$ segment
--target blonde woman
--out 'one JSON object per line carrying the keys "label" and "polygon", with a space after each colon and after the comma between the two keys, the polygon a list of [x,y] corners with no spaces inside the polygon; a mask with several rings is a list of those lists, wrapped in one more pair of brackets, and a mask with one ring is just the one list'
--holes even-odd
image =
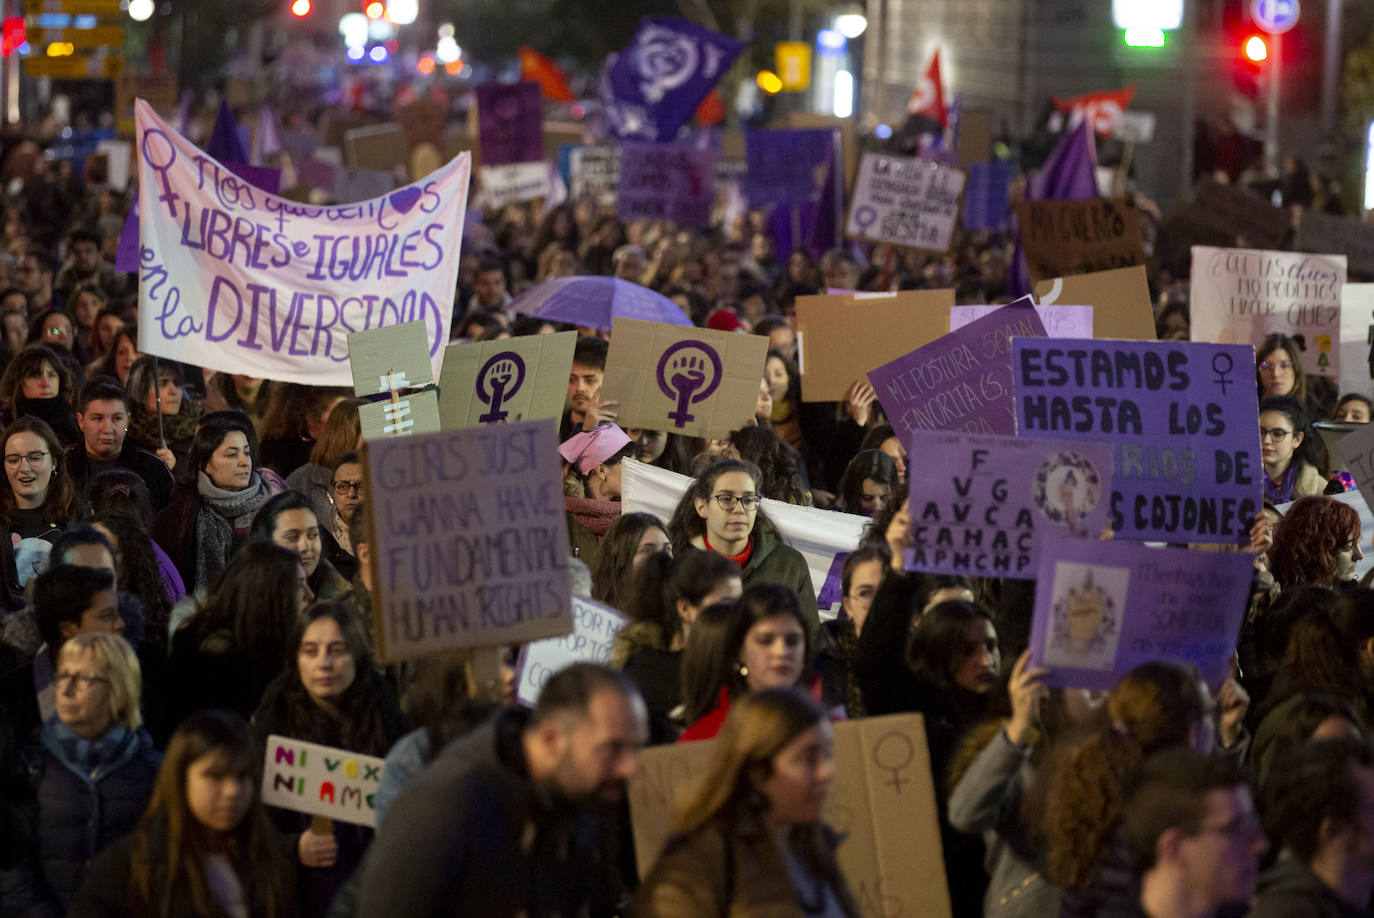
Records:
{"label": "blonde woman", "polygon": [[820,819],[834,777],[833,738],[829,717],[821,706],[796,690],[777,688],[742,697],[734,705],[718,738],[716,752],[701,783],[678,815],[675,834],[643,884],[635,912],[665,918],[711,915],[740,916],[859,916],[859,911],[834,856],[838,838]]}
{"label": "blonde woman", "polygon": [[152,793],[160,762],[140,715],[141,671],[133,650],[120,635],[102,632],[86,632],[68,639],[59,651],[54,675],[57,713],[42,726],[40,747],[29,751],[27,763],[37,810],[35,838],[28,857],[14,868],[0,873],[0,888],[6,914],[64,914],[72,903],[88,864],[108,843],[133,830]]}

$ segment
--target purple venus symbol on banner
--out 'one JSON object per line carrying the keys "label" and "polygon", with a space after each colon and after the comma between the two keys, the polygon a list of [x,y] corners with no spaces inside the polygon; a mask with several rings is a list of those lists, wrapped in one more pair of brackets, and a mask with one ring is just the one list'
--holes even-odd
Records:
{"label": "purple venus symbol on banner", "polygon": [[503,404],[517,393],[522,385],[526,374],[525,363],[519,355],[513,352],[500,352],[490,357],[478,374],[476,384],[476,393],[480,401],[489,406],[489,410],[478,418],[479,422],[488,424],[504,421],[508,418],[508,412],[501,410]]}
{"label": "purple venus symbol on banner", "polygon": [[700,402],[707,398],[719,387],[723,374],[723,366],[717,351],[707,343],[699,340],[690,339],[677,342],[664,351],[657,368],[657,381],[662,392],[670,399],[676,399],[676,409],[667,414],[678,429],[695,419],[688,409],[691,404]]}

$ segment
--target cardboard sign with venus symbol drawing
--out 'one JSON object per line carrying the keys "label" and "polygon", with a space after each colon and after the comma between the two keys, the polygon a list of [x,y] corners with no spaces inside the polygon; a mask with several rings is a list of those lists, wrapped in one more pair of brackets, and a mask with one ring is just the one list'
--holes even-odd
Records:
{"label": "cardboard sign with venus symbol drawing", "polygon": [[571,331],[548,335],[537,335],[497,341],[452,344],[448,346],[440,381],[440,418],[443,429],[450,430],[496,423],[560,417],[566,395],[567,381],[577,334]]}
{"label": "cardboard sign with venus symbol drawing", "polygon": [[638,427],[697,437],[722,437],[746,424],[754,413],[768,345],[766,337],[619,318],[614,321],[602,390],[602,400],[620,402],[616,422],[623,428]]}

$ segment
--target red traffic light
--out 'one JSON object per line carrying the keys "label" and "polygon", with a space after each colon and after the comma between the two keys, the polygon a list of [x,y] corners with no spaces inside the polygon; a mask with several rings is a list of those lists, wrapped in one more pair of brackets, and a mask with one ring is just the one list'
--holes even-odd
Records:
{"label": "red traffic light", "polygon": [[311,4],[310,0],[293,0],[290,8],[293,15],[297,17],[305,17],[311,12]]}
{"label": "red traffic light", "polygon": [[1266,39],[1258,34],[1252,34],[1245,39],[1242,49],[1246,58],[1253,63],[1261,63],[1267,59],[1269,51]]}

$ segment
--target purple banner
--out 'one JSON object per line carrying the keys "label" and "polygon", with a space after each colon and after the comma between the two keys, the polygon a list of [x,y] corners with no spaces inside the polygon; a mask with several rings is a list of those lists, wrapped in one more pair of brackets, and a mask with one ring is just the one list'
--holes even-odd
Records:
{"label": "purple banner", "polygon": [[617,195],[617,215],[626,221],[641,218],[672,221],[687,226],[709,226],[714,198],[713,177],[716,155],[714,151],[667,144],[625,143],[621,148],[619,185]]}
{"label": "purple banner", "polygon": [[746,133],[746,194],[751,208],[760,208],[770,205],[800,205],[815,203],[819,200],[835,148],[832,129],[795,129],[791,130],[751,130]]}
{"label": "purple banner", "polygon": [[964,204],[964,225],[965,230],[984,229],[1003,229],[1009,224],[1011,212],[1008,197],[1008,187],[1014,174],[1013,166],[1006,161],[996,160],[989,163],[977,163],[969,165]]}
{"label": "purple banner", "polygon": [[532,81],[510,84],[489,82],[476,87],[481,166],[538,161],[544,158],[542,104],[538,83]]}
{"label": "purple banner", "polygon": [[1016,421],[1020,437],[1104,441],[1115,446],[1115,476],[1109,511],[1117,538],[1142,541],[1248,543],[1253,517],[1260,508],[1262,480],[1257,403],[1253,383],[1254,352],[1252,346],[1196,343],[1051,339],[1014,342]]}
{"label": "purple banner", "polygon": [[1018,302],[1004,307],[867,374],[887,415],[900,438],[918,430],[1015,436],[1016,419],[1013,401],[1012,337],[1045,337],[1045,329],[1031,304]]}
{"label": "purple banner", "polygon": [[1112,475],[1112,449],[1108,444],[918,432],[908,440],[909,455],[921,458],[912,464],[909,481],[913,544],[904,559],[907,570],[986,577],[1035,578],[1043,545],[1054,539],[1077,538],[1099,539],[1107,527]]}
{"label": "purple banner", "polygon": [[632,42],[622,51],[607,58],[599,89],[610,134],[616,138],[663,142],[673,140],[681,127],[692,117],[707,94],[724,75],[746,44],[679,17],[644,17]]}
{"label": "purple banner", "polygon": [[1246,553],[1197,552],[1179,549],[1156,549],[1131,543],[1066,540],[1047,545],[1038,569],[1036,596],[1030,641],[1030,667],[1049,667],[1048,686],[1105,690],[1112,688],[1124,673],[1143,663],[1160,660],[1177,660],[1195,663],[1214,690],[1230,675],[1230,658],[1235,649],[1248,602],[1254,556]]}

